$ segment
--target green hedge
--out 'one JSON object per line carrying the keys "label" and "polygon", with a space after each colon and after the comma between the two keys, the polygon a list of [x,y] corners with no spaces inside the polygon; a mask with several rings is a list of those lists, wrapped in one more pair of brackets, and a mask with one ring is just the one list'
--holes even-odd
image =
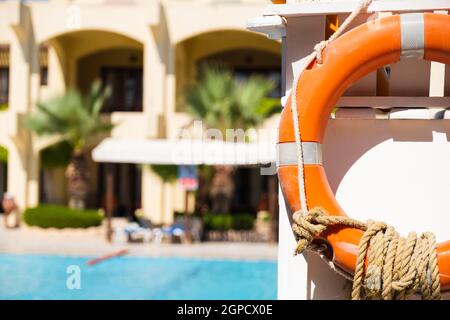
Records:
{"label": "green hedge", "polygon": [[232,216],[228,214],[206,214],[204,217],[204,225],[205,229],[210,230],[215,230],[226,231],[232,228]]}
{"label": "green hedge", "polygon": [[231,229],[238,230],[250,230],[253,228],[255,219],[252,215],[248,214],[238,214],[234,215],[228,214],[215,214],[209,213],[211,214],[206,214],[203,218],[204,225],[205,229],[210,230],[226,231]]}
{"label": "green hedge", "polygon": [[45,228],[56,228],[60,229],[65,228],[85,228],[102,225],[101,224],[103,217],[97,210],[75,210],[64,206],[52,205],[41,205],[34,208],[30,208],[25,211],[23,219],[27,225]]}
{"label": "green hedge", "polygon": [[253,229],[254,225],[255,218],[252,215],[248,214],[238,214],[233,216],[233,219],[232,228],[236,230],[249,230]]}

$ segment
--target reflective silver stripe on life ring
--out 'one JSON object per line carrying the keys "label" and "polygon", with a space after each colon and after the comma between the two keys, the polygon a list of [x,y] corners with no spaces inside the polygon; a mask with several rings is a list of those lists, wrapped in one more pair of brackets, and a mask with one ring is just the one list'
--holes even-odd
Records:
{"label": "reflective silver stripe on life ring", "polygon": [[424,13],[412,13],[410,14],[404,14],[400,15],[401,35],[401,58],[413,58],[422,59],[424,56]]}
{"label": "reflective silver stripe on life ring", "polygon": [[[296,142],[289,142],[287,143],[281,143],[277,144],[277,167],[281,166],[292,165],[297,165],[297,159]],[[309,165],[313,164],[322,165],[322,144],[315,142],[303,142],[302,144],[303,156],[305,165]]]}

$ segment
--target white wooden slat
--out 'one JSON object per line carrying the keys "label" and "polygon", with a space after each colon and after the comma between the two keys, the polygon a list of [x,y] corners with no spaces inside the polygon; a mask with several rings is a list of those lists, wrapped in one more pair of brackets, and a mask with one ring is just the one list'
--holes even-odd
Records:
{"label": "white wooden slat", "polygon": [[252,31],[266,34],[271,39],[280,39],[286,35],[285,22],[281,17],[277,16],[262,16],[249,20],[246,25],[247,29]]}
{"label": "white wooden slat", "polygon": [[398,107],[417,108],[450,108],[450,97],[411,97],[377,96],[345,96],[340,99],[336,105],[338,107],[365,107],[388,108]]}
{"label": "white wooden slat", "polygon": [[[359,1],[336,1],[334,2],[322,2],[304,3],[275,5],[269,5],[262,14],[267,15],[278,15],[286,17],[300,16],[323,15],[330,14],[351,13],[356,7]],[[424,11],[445,10],[450,9],[450,2],[447,0],[430,0],[426,1],[420,0],[379,0],[372,3],[367,10],[369,13],[376,12],[401,12]]]}

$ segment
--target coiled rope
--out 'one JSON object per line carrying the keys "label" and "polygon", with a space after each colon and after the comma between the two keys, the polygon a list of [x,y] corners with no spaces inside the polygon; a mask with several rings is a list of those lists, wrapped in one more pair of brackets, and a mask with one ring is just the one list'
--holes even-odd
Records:
{"label": "coiled rope", "polygon": [[[317,252],[317,247],[313,242],[316,237],[326,231],[328,227],[338,225],[355,228],[365,231],[359,242],[359,246],[353,281],[351,298],[355,300],[359,300],[364,298],[390,300],[395,299],[407,299],[420,288],[422,299],[431,300],[440,300],[441,296],[435,237],[432,233],[427,232],[417,236],[416,232],[411,232],[407,238],[400,237],[393,227],[381,222],[369,221],[365,223],[343,216],[331,216],[323,208],[314,208],[305,215],[301,212],[296,212],[293,216],[293,228],[298,240],[296,251],[297,254],[309,249]],[[367,269],[363,268],[367,259]]]}

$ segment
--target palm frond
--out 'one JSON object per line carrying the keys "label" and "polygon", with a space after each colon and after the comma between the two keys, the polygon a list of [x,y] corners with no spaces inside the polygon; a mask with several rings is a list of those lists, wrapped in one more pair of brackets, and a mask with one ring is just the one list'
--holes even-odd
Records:
{"label": "palm frond", "polygon": [[100,110],[110,93],[108,89],[101,88],[101,84],[97,82],[92,85],[90,94],[83,97],[80,92],[71,90],[62,95],[46,101],[42,102],[37,105],[37,110],[26,118],[26,126],[39,135],[56,135],[78,148],[83,148],[85,144],[89,139],[98,134],[112,129],[112,124],[103,121],[101,117]]}
{"label": "palm frond", "polygon": [[207,126],[220,129],[224,133],[225,129],[239,128],[246,129],[260,125],[265,119],[274,113],[281,110],[279,100],[267,97],[275,87],[275,83],[267,78],[260,76],[252,76],[243,81],[237,81],[234,76],[231,70],[226,68],[215,65],[209,66],[208,65],[201,70],[200,77],[185,93],[185,99],[187,106],[187,111],[193,116],[204,121]]}

